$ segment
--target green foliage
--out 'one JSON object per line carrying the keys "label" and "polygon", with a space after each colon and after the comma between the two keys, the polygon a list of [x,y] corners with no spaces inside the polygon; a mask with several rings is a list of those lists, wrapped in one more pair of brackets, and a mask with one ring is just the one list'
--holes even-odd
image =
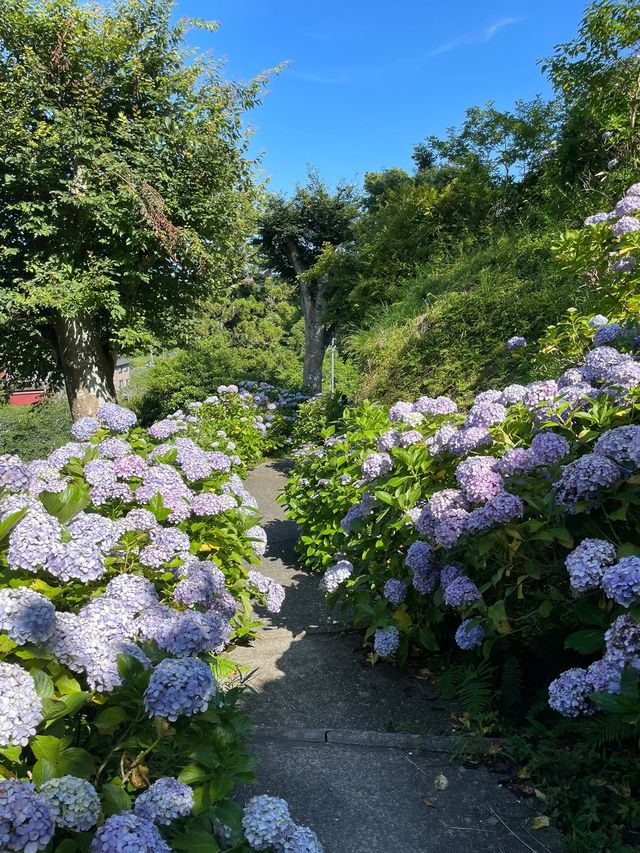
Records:
{"label": "green foliage", "polygon": [[44,457],[67,440],[71,424],[68,405],[66,399],[58,395],[31,406],[18,406],[0,405],[0,452],[18,455],[26,461]]}

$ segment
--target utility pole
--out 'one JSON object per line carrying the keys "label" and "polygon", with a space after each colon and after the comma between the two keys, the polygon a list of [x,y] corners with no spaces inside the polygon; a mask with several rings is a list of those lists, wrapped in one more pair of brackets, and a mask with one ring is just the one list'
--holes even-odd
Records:
{"label": "utility pole", "polygon": [[331,343],[331,366],[330,387],[332,395],[335,391],[335,337],[333,337]]}

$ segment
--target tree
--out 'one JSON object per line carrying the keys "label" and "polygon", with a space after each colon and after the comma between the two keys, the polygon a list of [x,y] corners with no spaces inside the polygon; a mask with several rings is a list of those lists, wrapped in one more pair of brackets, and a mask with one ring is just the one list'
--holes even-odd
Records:
{"label": "tree", "polygon": [[12,375],[62,375],[74,418],[94,413],[100,402],[116,398],[112,375],[117,351],[143,349],[175,342],[201,300],[239,276],[255,198],[241,115],[258,100],[262,80],[244,84],[224,82],[219,65],[184,49],[184,35],[189,25],[213,29],[212,25],[184,20],[171,24],[171,0],[117,0],[107,9],[71,0],[0,0],[0,338],[0,362]]}
{"label": "tree", "polygon": [[305,344],[303,374],[303,388],[311,395],[322,390],[322,365],[326,349],[330,341],[332,329],[331,317],[337,317],[337,303],[343,304],[350,283],[345,277],[343,260],[347,255],[353,236],[353,227],[358,211],[358,202],[352,185],[342,184],[332,193],[316,173],[311,172],[306,186],[298,185],[291,199],[277,194],[269,197],[260,221],[257,243],[260,247],[267,268],[274,274],[297,285],[300,297],[305,329]]}

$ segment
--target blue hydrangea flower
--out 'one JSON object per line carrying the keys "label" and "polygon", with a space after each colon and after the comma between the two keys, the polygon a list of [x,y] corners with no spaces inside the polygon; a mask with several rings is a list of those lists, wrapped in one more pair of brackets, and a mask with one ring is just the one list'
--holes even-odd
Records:
{"label": "blue hydrangea flower", "polygon": [[267,597],[267,611],[274,613],[280,612],[285,596],[285,592],[284,587],[276,582],[271,578],[255,570],[250,570],[248,577],[247,586],[255,588]]}
{"label": "blue hydrangea flower", "polygon": [[172,419],[166,418],[153,424],[148,430],[149,436],[155,440],[163,441],[170,437],[185,427],[179,421]]}
{"label": "blue hydrangea flower", "polygon": [[271,847],[289,828],[292,823],[288,805],[283,799],[266,795],[259,795],[251,798],[246,806],[242,822],[243,830],[250,847],[254,850],[263,851]]}
{"label": "blue hydrangea flower", "polygon": [[101,458],[116,459],[130,455],[132,451],[131,445],[123,439],[116,437],[111,437],[102,441],[98,446],[98,453]]}
{"label": "blue hydrangea flower", "polygon": [[524,386],[519,384],[511,384],[503,389],[499,402],[504,406],[508,406],[522,401],[526,395],[528,389]]}
{"label": "blue hydrangea flower", "polygon": [[479,589],[471,579],[464,575],[462,575],[449,583],[444,589],[444,602],[449,606],[457,608],[462,608],[473,602],[481,599],[481,595]]}
{"label": "blue hydrangea flower", "polygon": [[605,326],[610,322],[606,316],[599,314],[595,314],[597,315],[592,316],[588,322],[588,326],[591,328],[597,329],[603,326]]}
{"label": "blue hydrangea flower", "polygon": [[90,847],[90,853],[143,853],[171,853],[171,847],[164,841],[155,825],[149,821],[136,815],[132,812],[123,812],[109,817],[97,831]]}
{"label": "blue hydrangea flower", "polygon": [[28,853],[36,853],[47,846],[53,837],[55,829],[54,817],[47,803],[35,791],[34,786],[30,783],[13,779],[0,779],[0,851],[28,851]]}
{"label": "blue hydrangea flower", "polygon": [[68,541],[58,542],[53,545],[46,564],[46,568],[49,573],[61,581],[77,580],[86,583],[96,580],[102,576],[106,570],[105,557],[93,538],[88,536],[78,536]]}
{"label": "blue hydrangea flower", "polygon": [[616,549],[612,544],[604,540],[586,538],[566,557],[565,564],[569,573],[571,587],[578,592],[585,592],[600,587],[606,567],[612,565],[616,558]]}
{"label": "blue hydrangea flower", "polygon": [[485,635],[484,629],[474,620],[468,619],[463,621],[457,630],[455,636],[456,643],[462,650],[469,650],[479,645],[483,642]]}
{"label": "blue hydrangea flower", "polygon": [[635,217],[626,215],[620,218],[612,227],[612,233],[616,236],[620,236],[640,230],[640,221]]}
{"label": "blue hydrangea flower", "polygon": [[74,422],[71,428],[72,435],[79,441],[85,441],[91,438],[101,427],[100,423],[96,418],[90,417],[83,417]]}
{"label": "blue hydrangea flower", "polygon": [[12,530],[9,540],[8,560],[9,568],[15,571],[19,570],[34,573],[40,568],[46,566],[51,552],[56,544],[61,541],[62,528],[59,522],[45,511],[43,507],[34,506],[28,509],[25,515]]}
{"label": "blue hydrangea flower", "polygon": [[179,818],[186,817],[191,813],[194,802],[192,789],[187,785],[172,777],[161,777],[145,791],[139,794],[135,802],[134,811],[137,816],[155,823],[166,825]]}
{"label": "blue hydrangea flower", "polygon": [[175,587],[173,594],[174,600],[190,607],[200,605],[206,609],[210,607],[215,597],[220,595],[225,590],[225,575],[213,562],[194,559],[188,561],[181,572],[182,578]]}
{"label": "blue hydrangea flower", "polygon": [[220,495],[212,493],[201,493],[194,496],[192,500],[192,509],[194,514],[200,516],[214,516],[228,510],[237,508],[237,501],[233,496],[226,494]]}
{"label": "blue hydrangea flower", "polygon": [[454,433],[448,440],[446,444],[446,450],[454,455],[461,456],[465,456],[469,453],[493,442],[493,438],[485,427],[470,427],[454,431]]}
{"label": "blue hydrangea flower", "polygon": [[17,455],[3,454],[0,457],[0,491],[5,490],[20,491],[27,488],[29,481],[28,468]]}
{"label": "blue hydrangea flower", "polygon": [[594,343],[597,347],[606,345],[625,336],[626,332],[624,328],[619,323],[612,323],[598,327],[594,336]]}
{"label": "blue hydrangea flower", "polygon": [[507,413],[505,406],[498,402],[476,404],[470,409],[465,422],[465,427],[487,427],[501,423],[505,420]]}
{"label": "blue hydrangea flower", "polygon": [[417,540],[410,545],[407,551],[404,562],[406,566],[414,572],[423,569],[430,568],[434,563],[434,552],[432,547],[429,543],[419,540]]}
{"label": "blue hydrangea flower", "polygon": [[[12,745],[19,745],[26,746],[31,738],[35,735],[37,727],[43,718],[41,702],[37,694],[32,676],[24,669],[14,664],[2,662],[0,666],[0,682],[2,686],[0,693],[0,746],[5,747]],[[0,817],[0,839],[2,821]]]}
{"label": "blue hydrangea flower", "polygon": [[507,347],[511,350],[524,348],[526,345],[526,338],[519,336],[512,336],[507,342]]}
{"label": "blue hydrangea flower", "polygon": [[518,473],[526,473],[531,471],[540,464],[540,461],[530,448],[518,448],[508,449],[503,456],[497,462],[494,469],[497,473],[504,477],[512,476]]}
{"label": "blue hydrangea flower", "polygon": [[150,717],[161,716],[173,722],[180,716],[190,716],[205,711],[216,692],[216,686],[210,667],[196,658],[187,657],[179,659],[165,659],[156,666],[152,674],[143,698],[146,711]]}
{"label": "blue hydrangea flower", "polygon": [[95,826],[100,815],[101,809],[100,800],[96,791],[92,784],[86,780],[68,775],[45,781],[40,788],[39,796],[48,804],[57,826],[79,832],[86,832]]}
{"label": "blue hydrangea flower", "polygon": [[588,684],[592,691],[603,692],[614,694],[619,693],[621,689],[621,678],[623,667],[617,660],[606,657],[591,664],[586,671],[586,679]]}
{"label": "blue hydrangea flower", "polygon": [[308,827],[291,824],[289,828],[276,840],[273,847],[274,853],[323,853],[323,847],[318,838],[315,832]]}
{"label": "blue hydrangea flower", "polygon": [[394,626],[385,626],[387,627],[376,629],[374,636],[374,649],[375,653],[384,658],[395,654],[399,646],[400,637],[398,628]]}
{"label": "blue hydrangea flower", "polygon": [[630,663],[636,671],[640,671],[640,624],[629,614],[624,614],[616,618],[605,634],[606,654],[607,659],[615,662],[622,668]]}
{"label": "blue hydrangea flower", "polygon": [[[522,500],[517,496],[505,491],[502,491],[489,499],[482,509],[483,516],[488,522],[496,524],[507,524],[519,518],[522,518],[524,514],[524,505]],[[467,530],[469,527],[469,521],[467,518]]]}
{"label": "blue hydrangea flower", "polygon": [[465,532],[468,523],[469,515],[469,511],[462,509],[451,509],[442,514],[441,518],[435,523],[432,534],[435,542],[443,548],[448,549],[454,547]]}
{"label": "blue hydrangea flower", "polygon": [[339,585],[351,576],[353,572],[353,566],[348,560],[340,560],[334,565],[328,568],[325,572],[319,584],[320,589],[326,594],[331,594],[336,591]]}
{"label": "blue hydrangea flower", "polygon": [[488,456],[469,457],[458,464],[455,471],[456,478],[465,497],[472,502],[484,502],[504,489],[504,482],[501,476],[494,470],[498,461],[496,458]]}
{"label": "blue hydrangea flower", "polygon": [[378,449],[381,453],[385,453],[395,447],[400,446],[400,439],[401,433],[397,430],[391,429],[388,430],[378,439],[377,444]]}
{"label": "blue hydrangea flower", "polygon": [[587,699],[593,690],[587,678],[586,670],[579,668],[573,668],[564,672],[549,685],[549,707],[566,717],[576,717],[582,714],[591,713],[593,709]]}
{"label": "blue hydrangea flower", "polygon": [[606,346],[602,346],[593,349],[587,354],[582,370],[584,378],[589,382],[606,381],[612,368],[624,362],[631,360],[631,356],[620,352],[614,348]]}
{"label": "blue hydrangea flower", "polygon": [[628,463],[632,461],[629,451],[640,439],[640,426],[634,425],[627,425],[614,428],[602,433],[594,445],[593,452],[607,457],[620,464]]}
{"label": "blue hydrangea flower", "polygon": [[585,219],[583,224],[585,227],[602,223],[608,221],[610,218],[610,213],[600,212],[589,216]]}
{"label": "blue hydrangea flower", "polygon": [[602,490],[617,483],[622,477],[623,471],[616,463],[604,456],[593,453],[582,456],[564,467],[559,480],[553,484],[556,494],[556,499],[559,504],[570,506],[579,501],[593,501],[598,498]]}
{"label": "blue hydrangea flower", "polygon": [[602,588],[607,596],[625,607],[629,607],[638,597],[640,593],[640,557],[632,556],[623,557],[615,564],[606,567],[602,579]]}
{"label": "blue hydrangea flower", "polygon": [[402,603],[406,597],[407,591],[406,584],[401,580],[390,578],[385,583],[383,591],[384,596],[392,605],[398,605]]}
{"label": "blue hydrangea flower", "polygon": [[18,644],[32,643],[41,644],[49,638],[53,632],[55,624],[55,607],[44,595],[26,587],[8,588],[0,588],[0,630],[6,633]]}
{"label": "blue hydrangea flower", "polygon": [[558,393],[558,384],[553,380],[542,380],[531,383],[527,386],[527,391],[522,401],[526,408],[530,411],[534,410],[542,404],[550,402],[554,400]]}

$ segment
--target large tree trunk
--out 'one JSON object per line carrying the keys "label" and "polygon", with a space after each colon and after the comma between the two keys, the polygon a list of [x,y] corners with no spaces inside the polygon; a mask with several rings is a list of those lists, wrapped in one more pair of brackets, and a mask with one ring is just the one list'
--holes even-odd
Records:
{"label": "large tree trunk", "polygon": [[113,376],[115,364],[114,356],[99,325],[94,318],[82,314],[72,318],[57,316],[54,321],[54,326],[59,362],[63,372],[66,391],[73,419],[95,415],[100,404],[104,402],[112,402],[116,400],[116,395]]}
{"label": "large tree trunk", "polygon": [[303,374],[303,391],[311,396],[322,392],[322,370],[324,357],[329,340],[329,333],[324,323],[326,282],[322,280],[317,280],[311,289],[306,282],[300,281],[300,289],[305,328],[305,340]]}

